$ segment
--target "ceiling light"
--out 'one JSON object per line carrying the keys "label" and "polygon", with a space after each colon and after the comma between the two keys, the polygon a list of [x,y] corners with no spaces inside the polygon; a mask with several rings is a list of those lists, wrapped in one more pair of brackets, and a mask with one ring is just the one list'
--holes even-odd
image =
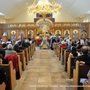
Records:
{"label": "ceiling light", "polygon": [[5,14],[1,12],[0,11],[0,16],[4,16]]}
{"label": "ceiling light", "polygon": [[38,13],[44,15],[45,14],[52,13],[56,13],[60,11],[61,9],[61,5],[57,3],[57,2],[53,0],[53,2],[49,2],[49,0],[39,0],[37,4],[34,2],[37,0],[35,0],[32,5],[28,6],[28,11],[27,9],[28,14],[33,13]]}

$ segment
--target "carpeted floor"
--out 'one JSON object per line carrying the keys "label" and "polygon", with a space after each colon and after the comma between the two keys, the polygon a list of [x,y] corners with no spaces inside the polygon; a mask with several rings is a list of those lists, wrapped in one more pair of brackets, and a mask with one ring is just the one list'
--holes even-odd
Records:
{"label": "carpeted floor", "polygon": [[70,82],[71,84],[71,79],[69,82],[67,75],[64,70],[62,65],[61,64],[61,63],[56,56],[53,51],[49,50],[43,50],[37,49],[35,52],[35,53],[32,60],[31,60],[27,66],[26,70],[23,73],[21,79],[17,81],[17,87],[16,85],[15,90],[70,90],[70,87],[69,89],[65,87],[69,86]]}

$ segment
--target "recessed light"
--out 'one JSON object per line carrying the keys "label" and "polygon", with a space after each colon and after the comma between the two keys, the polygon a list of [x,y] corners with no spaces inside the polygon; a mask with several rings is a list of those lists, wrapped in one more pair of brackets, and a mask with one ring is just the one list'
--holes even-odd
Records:
{"label": "recessed light", "polygon": [[87,11],[86,14],[90,14],[90,11]]}
{"label": "recessed light", "polygon": [[5,14],[1,12],[0,11],[0,16],[4,16]]}

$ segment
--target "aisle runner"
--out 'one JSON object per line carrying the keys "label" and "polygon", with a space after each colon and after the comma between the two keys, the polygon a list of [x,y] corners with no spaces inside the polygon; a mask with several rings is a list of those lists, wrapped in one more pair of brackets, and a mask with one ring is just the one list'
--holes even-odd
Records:
{"label": "aisle runner", "polygon": [[59,90],[63,89],[61,90],[66,90],[65,85],[67,85],[66,80],[67,82],[67,77],[65,76],[67,76],[63,69],[63,66],[61,66],[60,61],[59,62],[53,51],[49,50],[40,50],[38,49],[35,53],[32,60],[29,63],[26,69],[23,73],[22,78],[18,81],[18,85],[16,86],[15,90]]}

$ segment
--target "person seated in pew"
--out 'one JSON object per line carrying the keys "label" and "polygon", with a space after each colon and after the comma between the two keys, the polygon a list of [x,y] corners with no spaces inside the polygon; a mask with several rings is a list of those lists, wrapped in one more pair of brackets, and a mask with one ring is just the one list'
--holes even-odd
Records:
{"label": "person seated in pew", "polygon": [[3,42],[2,47],[5,51],[7,47],[7,45],[8,44],[4,43]]}
{"label": "person seated in pew", "polygon": [[78,54],[76,49],[77,48],[73,46],[71,50],[71,53],[69,54],[72,54],[72,58],[74,58],[78,56]]}
{"label": "person seated in pew", "polygon": [[7,46],[8,44],[12,44],[12,42],[9,38],[7,42],[6,41]]}
{"label": "person seated in pew", "polygon": [[[0,67],[0,83],[1,85],[4,81],[5,83],[6,85],[7,83],[7,81],[6,74],[2,67]],[[3,57],[3,55],[1,51],[0,52],[0,65],[3,64],[8,64],[8,60],[7,62]]]}
{"label": "person seated in pew", "polygon": [[72,64],[71,66],[72,70],[72,72],[75,67],[76,59],[78,55],[76,48],[76,47],[73,46],[70,54],[69,53],[69,57],[71,57],[72,62],[71,60]]}
{"label": "person seated in pew", "polygon": [[76,49],[77,49],[78,56],[81,56],[83,54],[81,50],[82,46],[83,45],[78,45]]}
{"label": "person seated in pew", "polygon": [[71,52],[73,47],[76,48],[76,46],[77,46],[75,42],[73,41],[71,45]]}
{"label": "person seated in pew", "polygon": [[13,67],[16,71],[16,77],[17,79],[20,78],[19,73],[19,66],[18,59],[18,55],[15,53],[11,53],[13,54],[9,54],[5,55],[5,59],[9,62],[10,61],[12,61],[13,65]]}
{"label": "person seated in pew", "polygon": [[70,51],[71,49],[71,44],[72,46],[71,41],[71,39],[69,39],[65,42],[67,42],[67,50]]}
{"label": "person seated in pew", "polygon": [[4,59],[5,55],[5,51],[2,46],[2,43],[0,46],[0,59],[2,60],[2,64],[8,64],[8,62]]}
{"label": "person seated in pew", "polygon": [[[0,84],[2,84],[5,80],[5,74],[1,66],[0,69]],[[1,61],[0,64],[2,64]]]}
{"label": "person seated in pew", "polygon": [[22,47],[25,48],[29,47],[30,45],[30,43],[28,39],[26,39],[22,41]]}
{"label": "person seated in pew", "polygon": [[77,57],[76,60],[82,61],[80,62],[84,64],[90,65],[90,53],[88,53],[88,47],[87,46],[83,46],[82,48],[82,52],[83,54],[82,55]]}
{"label": "person seated in pew", "polygon": [[16,41],[14,46],[13,49],[17,52],[22,52],[22,48],[21,50],[20,45],[18,41]]}
{"label": "person seated in pew", "polygon": [[13,48],[12,44],[8,44],[7,46],[7,50],[5,50],[5,56],[9,54],[11,54],[16,53],[15,49],[14,51]]}
{"label": "person seated in pew", "polygon": [[4,58],[5,56],[5,50],[1,49],[3,50],[0,49],[0,60],[1,64],[8,64],[9,62]]}

